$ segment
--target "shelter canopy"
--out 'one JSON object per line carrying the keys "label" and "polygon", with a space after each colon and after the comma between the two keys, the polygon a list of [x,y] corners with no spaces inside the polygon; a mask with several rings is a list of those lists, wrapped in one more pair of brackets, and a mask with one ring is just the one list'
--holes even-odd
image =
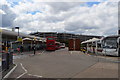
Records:
{"label": "shelter canopy", "polygon": [[89,43],[101,40],[102,39],[95,38],[93,38],[82,42],[82,44],[87,43]]}

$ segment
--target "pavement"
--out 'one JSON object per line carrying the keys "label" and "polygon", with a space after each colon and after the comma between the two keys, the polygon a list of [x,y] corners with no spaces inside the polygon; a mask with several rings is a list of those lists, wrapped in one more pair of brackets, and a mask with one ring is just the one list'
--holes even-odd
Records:
{"label": "pavement", "polygon": [[53,51],[39,51],[34,55],[30,54],[16,55],[17,56],[22,56],[18,58],[14,58],[14,63],[16,63],[18,65],[14,72],[7,78],[13,78],[17,79],[22,78],[118,78],[118,63],[109,61],[109,59],[96,57],[95,56],[91,56],[83,53],[79,51],[74,51],[70,52],[66,49],[59,49],[61,50]]}
{"label": "pavement", "polygon": [[84,71],[75,76],[74,78],[118,78],[118,64],[114,63],[105,63],[99,62],[97,63]]}

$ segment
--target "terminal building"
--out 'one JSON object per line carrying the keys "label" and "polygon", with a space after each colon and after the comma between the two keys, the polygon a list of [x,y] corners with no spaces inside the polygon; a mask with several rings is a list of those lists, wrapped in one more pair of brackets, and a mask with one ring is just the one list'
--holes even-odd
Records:
{"label": "terminal building", "polygon": [[1,50],[6,50],[6,46],[7,48],[11,47],[15,50],[17,50],[17,48],[23,45],[25,49],[23,50],[29,50],[27,48],[30,46],[32,48],[34,43],[34,39],[36,43],[41,43],[36,46],[39,47],[40,47],[42,43],[44,43],[46,40],[46,38],[42,38],[37,36],[34,36],[22,33],[19,33],[19,40],[18,37],[18,32],[8,30],[4,29],[0,29],[1,36],[0,34],[1,38],[1,44],[3,49]]}
{"label": "terminal building", "polygon": [[[51,32],[34,32],[36,33],[27,34],[19,33],[19,36],[22,40],[22,42],[25,41],[24,42],[24,47],[28,48],[27,47],[27,46],[31,46],[32,48],[32,45],[31,45],[33,41],[34,38],[38,39],[37,40],[37,42],[42,42],[43,44],[46,40],[46,37],[51,36],[55,37],[56,39],[56,41],[61,42],[66,42],[64,43],[68,42],[68,39],[73,38],[77,38],[81,40],[81,42],[92,38],[94,37],[95,38],[101,38],[101,36],[97,36],[85,35],[81,35],[69,33],[65,33]],[[19,45],[20,43],[17,42],[19,42],[18,39],[18,32],[8,30],[4,29],[2,29],[0,30],[1,34],[1,40],[2,38],[1,42],[3,42],[1,44],[5,46],[9,47],[11,46],[9,46],[12,42],[15,46],[14,46],[16,50],[17,46],[18,47],[17,45],[16,47],[17,43]],[[22,43],[21,44],[22,46],[23,43]],[[40,46],[39,44],[38,46]]]}
{"label": "terminal building", "polygon": [[61,42],[62,41],[66,41],[71,38],[79,38],[81,41],[85,41],[89,39],[96,38],[101,38],[102,36],[86,35],[75,34],[69,33],[65,33],[51,32],[37,32],[33,33],[30,33],[30,35],[32,35],[37,36],[45,38],[49,36],[52,36],[56,38],[56,40]]}
{"label": "terminal building", "polygon": [[57,38],[57,32],[37,32],[33,33],[30,33],[30,35],[34,36],[32,35],[40,37],[45,38],[49,36],[53,36],[53,37]]}

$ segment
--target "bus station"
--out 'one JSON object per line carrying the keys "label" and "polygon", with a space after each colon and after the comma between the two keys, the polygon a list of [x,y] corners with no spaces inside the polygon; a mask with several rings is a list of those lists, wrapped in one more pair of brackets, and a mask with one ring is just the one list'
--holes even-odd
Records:
{"label": "bus station", "polygon": [[50,1],[50,0],[35,0],[0,0],[0,80],[32,80],[36,79],[43,80],[41,79],[52,80],[109,80],[120,80],[120,68],[119,70],[120,64],[120,27],[119,22],[120,24],[119,16],[120,2],[117,0],[92,0],[88,1],[84,0],[82,2],[78,0],[77,1],[69,0],[71,1],[65,0],[58,1],[54,0]]}
{"label": "bus station", "polygon": [[[80,70],[80,74],[74,76],[75,78],[83,78],[86,77],[86,74],[88,78],[97,78],[97,77],[103,77],[103,78],[110,77],[110,78],[115,78],[118,77],[118,63],[119,63],[118,51],[117,50],[120,50],[117,48],[119,43],[117,43],[118,41],[119,36],[108,36],[109,37],[101,38],[101,39],[93,38],[86,41],[81,42],[79,39],[69,39],[69,46],[68,47],[67,46],[62,48],[62,47],[60,48],[60,42],[57,42],[55,40],[54,37],[51,36],[46,38],[37,37],[37,36],[30,36],[30,35],[25,35],[25,34],[19,33],[20,37],[19,40],[17,38],[18,37],[18,33],[7,30],[2,30],[2,76],[3,76],[3,78],[68,78],[68,77],[71,77],[72,75],[75,75],[79,69]],[[96,69],[98,72],[100,69],[101,73],[97,75],[95,75],[96,74],[94,70],[92,70],[92,68],[98,68]],[[56,72],[58,70],[58,68],[61,70],[66,67],[69,69],[65,72],[64,71]],[[24,74],[24,71],[22,71],[19,69],[19,67],[22,67],[23,69],[26,73]],[[86,66],[81,66],[81,63],[86,63]],[[32,67],[29,70],[28,65],[31,64],[31,66],[33,66],[33,68]],[[79,59],[84,58],[79,64]],[[103,73],[105,73],[107,69],[110,69],[108,70],[108,73],[104,74]],[[20,72],[16,73],[16,71],[20,70]],[[71,62],[70,61],[73,61],[73,64],[71,65]],[[71,68],[73,68],[74,71],[71,71]],[[19,51],[18,48],[23,49]],[[106,68],[112,66],[113,68]],[[86,69],[84,72],[81,72],[83,70]],[[36,71],[38,67],[38,70],[36,74]],[[63,75],[63,73],[66,74],[66,76]],[[55,68],[55,67],[52,66],[59,66]],[[107,52],[107,50],[109,48],[109,51]],[[74,63],[74,58],[76,58]],[[67,66],[72,66],[69,68]],[[7,73],[11,72],[9,75]],[[48,70],[47,69],[49,67],[52,67],[48,69]],[[75,68],[78,69],[78,70],[75,70]],[[104,71],[101,71],[102,68]],[[93,74],[90,74],[91,71]],[[67,56],[68,56],[68,60],[67,60]],[[59,61],[61,61],[61,63],[59,63]],[[36,64],[32,64],[36,62]],[[23,64],[25,67],[23,68]],[[113,70],[111,74],[111,70]],[[68,73],[72,73],[72,74],[68,74]],[[78,60],[76,60],[78,58],[79,58]],[[73,59],[73,60],[70,60],[70,59]],[[63,65],[63,68],[62,68],[62,65]],[[75,67],[75,65],[78,65]],[[92,67],[89,67],[91,65]],[[36,66],[36,69],[34,67]],[[13,70],[12,72],[10,70]],[[114,42],[116,40],[116,42]],[[104,52],[105,50],[106,52]],[[112,53],[112,55],[110,53]],[[44,60],[46,61],[44,62]],[[66,61],[68,62],[66,63]],[[78,61],[78,63],[76,61]],[[39,64],[38,62],[40,62]],[[45,62],[47,63],[45,64]],[[58,65],[57,63],[59,63]],[[65,62],[66,64],[64,64]],[[39,67],[41,67],[40,69]],[[73,68],[74,66],[75,68]],[[41,71],[43,72],[41,73]],[[29,74],[28,72],[30,72]],[[72,72],[74,72],[73,74]],[[23,73],[24,75],[22,75]],[[52,59],[52,62],[51,62]],[[56,73],[56,74],[53,74]]]}

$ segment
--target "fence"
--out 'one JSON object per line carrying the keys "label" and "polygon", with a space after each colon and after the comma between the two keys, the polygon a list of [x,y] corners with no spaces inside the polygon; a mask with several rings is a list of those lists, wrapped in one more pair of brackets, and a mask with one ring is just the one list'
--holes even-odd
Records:
{"label": "fence", "polygon": [[11,65],[12,67],[13,61],[13,53],[2,53],[2,72],[3,72],[9,69],[10,67]]}

